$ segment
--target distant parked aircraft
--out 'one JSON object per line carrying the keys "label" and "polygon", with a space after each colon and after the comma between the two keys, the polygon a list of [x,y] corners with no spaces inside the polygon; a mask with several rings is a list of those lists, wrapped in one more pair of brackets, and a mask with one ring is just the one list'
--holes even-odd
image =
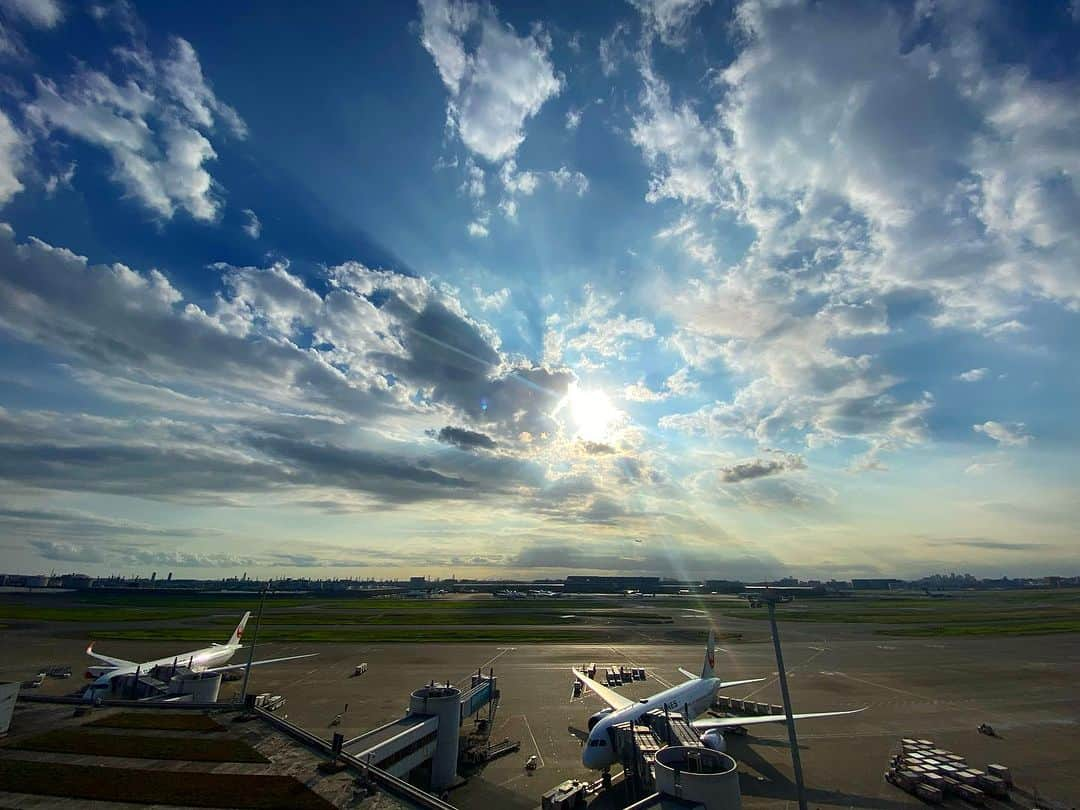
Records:
{"label": "distant parked aircraft", "polygon": [[[787,720],[783,714],[761,716],[693,719],[708,710],[714,702],[718,689],[763,681],[759,678],[724,682],[715,674],[715,634],[710,631],[705,659],[700,677],[680,668],[688,681],[641,700],[635,701],[596,681],[576,669],[572,670],[575,677],[610,706],[589,717],[587,739],[582,750],[582,763],[589,769],[606,771],[618,760],[613,746],[614,736],[612,730],[615,725],[636,720],[649,711],[668,711],[682,713],[695,731],[701,731],[701,743],[712,750],[724,751],[725,743],[721,729],[767,723],[782,723]],[[805,719],[852,714],[865,710],[857,710],[794,714],[793,719]]]}
{"label": "distant parked aircraft", "polygon": [[497,597],[507,599],[523,599],[527,598],[527,594],[521,591],[506,589],[508,590],[496,591],[494,595]]}
{"label": "distant parked aircraft", "polygon": [[[156,667],[180,666],[198,672],[221,672],[246,668],[247,663],[226,665],[238,650],[242,649],[241,639],[251,613],[246,611],[226,644],[215,643],[209,647],[143,662],[136,662],[108,656],[95,652],[93,641],[86,649],[86,654],[106,664],[87,667],[86,677],[94,680],[87,689],[87,697],[92,696],[96,690],[110,689],[113,678],[140,673],[148,673]],[[312,657],[318,653],[252,661],[253,666]]]}
{"label": "distant parked aircraft", "polygon": [[543,598],[557,598],[561,595],[557,592],[548,590],[536,589],[529,592],[531,596]]}

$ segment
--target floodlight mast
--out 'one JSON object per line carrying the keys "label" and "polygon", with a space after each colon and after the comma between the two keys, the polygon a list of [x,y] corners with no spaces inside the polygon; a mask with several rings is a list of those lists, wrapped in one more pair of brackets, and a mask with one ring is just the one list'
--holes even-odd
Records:
{"label": "floodlight mast", "polygon": [[775,613],[775,607],[778,602],[790,601],[792,595],[786,595],[780,591],[793,589],[777,589],[766,587],[761,589],[753,588],[754,592],[750,597],[751,601],[764,602],[767,606],[778,671],[779,680],[791,751],[793,770],[800,810],[807,810],[807,804],[799,748],[785,669]]}
{"label": "floodlight mast", "polygon": [[251,669],[261,620],[261,616],[266,596],[270,587],[269,579],[265,586],[262,588],[259,605],[254,631],[249,649],[248,659],[244,671],[244,675],[241,693],[241,702],[246,704],[248,684]]}

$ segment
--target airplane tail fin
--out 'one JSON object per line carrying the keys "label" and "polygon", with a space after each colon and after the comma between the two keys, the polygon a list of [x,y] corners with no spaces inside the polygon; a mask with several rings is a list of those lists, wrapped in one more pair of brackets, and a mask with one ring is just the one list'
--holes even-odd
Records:
{"label": "airplane tail fin", "polygon": [[710,629],[707,646],[701,677],[703,679],[712,678],[717,677],[715,666],[715,634],[714,630]]}
{"label": "airplane tail fin", "polygon": [[250,611],[246,611],[243,615],[238,625],[234,631],[227,644],[230,646],[234,646],[239,645],[247,623],[251,615]]}

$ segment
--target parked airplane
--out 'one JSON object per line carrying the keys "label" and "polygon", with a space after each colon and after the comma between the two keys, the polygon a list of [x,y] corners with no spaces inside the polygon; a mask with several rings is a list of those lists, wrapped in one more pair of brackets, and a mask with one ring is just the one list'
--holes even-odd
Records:
{"label": "parked airplane", "polygon": [[[635,701],[573,669],[574,676],[610,706],[590,716],[588,723],[588,735],[582,751],[582,763],[589,769],[606,771],[618,760],[613,747],[612,726],[633,720],[651,711],[680,712],[696,731],[700,731],[702,745],[723,752],[725,743],[721,729],[767,723],[782,723],[787,720],[784,714],[759,716],[718,718],[706,717],[695,719],[713,705],[718,689],[764,681],[760,678],[723,682],[715,673],[715,634],[710,631],[704,664],[700,677],[684,669],[679,669],[689,680],[647,698]],[[794,714],[793,719],[805,719],[852,714],[865,710],[857,710]]]}
{"label": "parked airplane", "polygon": [[[155,668],[178,666],[201,672],[221,672],[246,668],[247,664],[225,665],[241,647],[241,638],[251,613],[246,611],[226,644],[213,644],[209,647],[144,662],[136,662],[95,653],[93,641],[86,649],[86,654],[106,664],[87,667],[86,677],[94,680],[88,687],[87,695],[92,696],[96,690],[109,689],[114,678],[139,673],[148,673]],[[318,653],[252,661],[253,666],[311,657]]]}
{"label": "parked airplane", "polygon": [[545,598],[559,598],[560,593],[548,590],[536,589],[530,591],[529,594],[534,597]]}

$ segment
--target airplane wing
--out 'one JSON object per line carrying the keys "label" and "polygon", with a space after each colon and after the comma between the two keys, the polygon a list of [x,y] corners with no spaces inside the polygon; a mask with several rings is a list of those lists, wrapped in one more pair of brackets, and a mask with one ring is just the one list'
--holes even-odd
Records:
{"label": "airplane wing", "polygon": [[634,704],[634,701],[618,693],[612,689],[597,682],[576,669],[572,669],[574,676],[604,701],[613,709],[618,710]]}
{"label": "airplane wing", "polygon": [[91,642],[84,652],[89,656],[107,663],[118,668],[125,667],[132,667],[137,666],[137,662],[130,661],[123,659],[106,656],[93,651],[94,642]]}
{"label": "airplane wing", "polygon": [[[742,717],[708,718],[702,718],[691,721],[691,725],[694,729],[703,731],[728,727],[753,725],[769,723],[786,723],[786,717],[782,714],[773,715]],[[855,714],[864,711],[867,707],[853,710],[826,712],[794,714],[793,719],[798,720]]]}
{"label": "airplane wing", "polygon": [[[724,688],[743,685],[752,683],[763,682],[766,678],[757,678],[753,679],[746,679],[719,683],[719,688]],[[677,670],[690,680],[696,680],[700,677],[681,667]]]}
{"label": "airplane wing", "polygon": [[767,679],[764,678],[756,678],[752,679],[747,679],[732,681],[721,682],[718,688],[725,688],[753,683],[763,682]]}
{"label": "airplane wing", "polygon": [[[255,661],[251,662],[251,666],[256,666],[265,664],[274,663],[313,657],[318,655],[318,653],[307,654]],[[247,663],[229,665],[209,668],[204,671],[209,672],[221,672],[233,670],[243,669],[247,667]]]}

